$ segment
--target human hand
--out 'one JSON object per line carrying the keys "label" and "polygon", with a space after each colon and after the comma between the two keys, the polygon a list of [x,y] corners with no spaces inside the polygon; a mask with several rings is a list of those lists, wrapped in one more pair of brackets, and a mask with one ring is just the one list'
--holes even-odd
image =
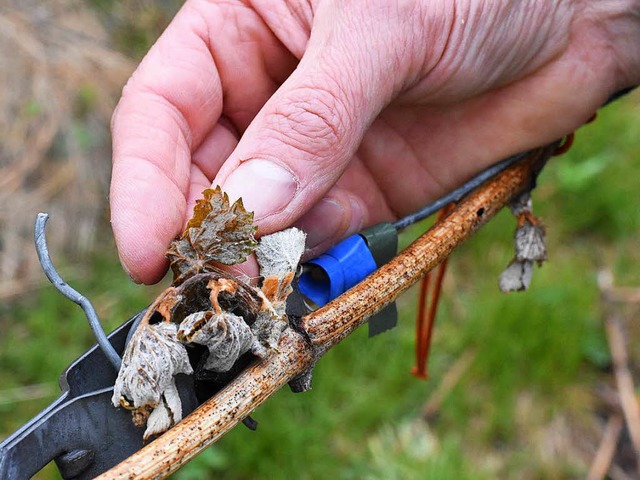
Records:
{"label": "human hand", "polygon": [[308,232],[308,244],[315,253],[368,225],[406,215],[503,157],[552,141],[579,127],[614,91],[640,82],[640,26],[638,1],[426,1],[370,1],[362,2],[254,0],[248,2],[188,0],[126,85],[113,118],[113,170],[111,190],[112,224],[122,263],[136,281],[151,283],[160,279],[168,265],[163,255],[170,241],[181,232],[203,190],[218,183],[233,198],[242,197],[247,209],[255,211],[260,236],[296,224]]}

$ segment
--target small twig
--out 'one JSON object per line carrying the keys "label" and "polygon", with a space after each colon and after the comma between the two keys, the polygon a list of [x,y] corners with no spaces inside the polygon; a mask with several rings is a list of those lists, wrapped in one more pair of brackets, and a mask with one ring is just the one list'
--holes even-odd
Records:
{"label": "small twig", "polygon": [[612,480],[636,480],[636,478],[629,475],[626,471],[616,464],[612,464],[609,469],[608,473],[611,479]]}
{"label": "small twig", "polygon": [[631,287],[615,287],[610,293],[611,297],[611,301],[623,303],[640,303],[640,289]]}
{"label": "small twig", "polygon": [[38,213],[35,225],[35,242],[38,258],[45,274],[49,280],[57,290],[69,299],[80,306],[83,310],[100,347],[108,359],[118,372],[121,365],[121,359],[109,341],[102,327],[95,309],[89,300],[66,283],[55,269],[49,255],[45,232],[48,214],[42,213]]}
{"label": "small twig", "polygon": [[41,274],[36,277],[17,280],[9,280],[0,282],[0,301],[10,299],[19,295],[31,292],[43,287],[47,283],[41,278]]}
{"label": "small twig", "polygon": [[51,383],[44,383],[40,384],[37,384],[3,390],[0,390],[0,405],[4,405],[36,400],[51,397],[56,395],[56,391],[55,384]]}
{"label": "small twig", "polygon": [[449,215],[392,260],[347,292],[318,310],[303,318],[297,329],[288,329],[283,335],[276,352],[246,369],[219,393],[205,402],[194,412],[173,428],[117,466],[100,476],[101,479],[130,478],[144,479],[163,478],[175,471],[230,430],[283,386],[310,368],[319,357],[346,337],[376,313],[383,309],[444,259],[460,244],[491,218],[516,195],[531,187],[536,173],[557,147],[553,145],[533,151],[524,161],[510,167],[462,200]]}
{"label": "small twig", "polygon": [[614,285],[613,275],[611,271],[607,269],[604,269],[598,272],[598,285],[605,301],[613,303],[640,303],[640,288],[628,287],[620,287]]}
{"label": "small twig", "polygon": [[608,340],[613,362],[615,375],[623,413],[635,452],[636,458],[636,462],[640,467],[640,410],[636,396],[632,375],[629,369],[628,362],[628,356],[624,336],[620,319],[612,314],[605,319],[605,326]]}
{"label": "small twig", "polygon": [[605,292],[608,301],[614,303],[622,303],[627,304],[640,303],[640,289],[631,287],[614,287]]}
{"label": "small twig", "polygon": [[440,409],[444,401],[455,387],[472,364],[476,356],[476,352],[472,350],[466,350],[447,371],[441,381],[438,387],[429,398],[427,402],[424,406],[421,413],[422,417],[426,420],[432,419]]}
{"label": "small twig", "polygon": [[627,426],[634,450],[636,462],[637,473],[640,473],[640,407],[635,392],[635,388],[632,374],[629,368],[628,354],[621,320],[616,313],[614,304],[621,301],[620,289],[614,286],[614,277],[610,270],[603,269],[598,274],[598,284],[607,312],[604,323],[613,363],[620,404]]}
{"label": "small twig", "polygon": [[624,425],[623,419],[619,414],[614,414],[609,418],[601,441],[586,478],[586,480],[603,480],[609,471],[616,449],[620,434]]}

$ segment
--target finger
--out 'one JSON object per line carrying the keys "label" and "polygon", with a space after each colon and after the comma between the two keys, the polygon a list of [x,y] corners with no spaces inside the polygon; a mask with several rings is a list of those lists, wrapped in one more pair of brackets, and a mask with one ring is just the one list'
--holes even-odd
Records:
{"label": "finger", "polygon": [[[265,105],[245,132],[237,147],[214,180],[233,198],[242,198],[247,208],[254,211],[260,236],[281,229],[291,224],[321,199],[342,174],[357,148],[367,127],[377,115],[391,96],[396,80],[389,74],[385,59],[372,61],[366,42],[362,45],[350,39],[352,31],[341,36],[342,25],[332,25],[331,34],[339,37],[345,41],[328,40],[320,34],[311,37],[307,50],[297,69]],[[321,26],[315,25],[314,32],[321,30]],[[354,225],[362,220],[353,219]]]}
{"label": "finger", "polygon": [[209,185],[224,162],[236,147],[238,142],[239,134],[232,124],[223,116],[208,134],[192,156],[192,161],[209,180]]}
{"label": "finger", "polygon": [[134,280],[149,283],[159,280],[166,269],[165,251],[169,242],[183,226],[185,216],[192,148],[199,143],[219,116],[222,108],[222,89],[215,65],[203,39],[207,35],[206,25],[197,21],[192,10],[185,7],[179,13],[145,58],[125,88],[112,122],[113,144],[113,167],[110,197],[111,203],[112,225],[122,263]]}
{"label": "finger", "polygon": [[[240,4],[215,3],[192,0],[186,4],[146,57],[126,87],[113,119],[114,159],[111,193],[112,224],[120,256],[124,267],[135,280],[150,283],[159,280],[168,267],[164,255],[168,244],[182,229],[190,214],[188,208],[203,189],[202,177],[190,178],[194,172],[202,174],[210,180],[236,143],[235,136],[275,90],[276,82],[292,69],[291,57],[255,13]],[[191,169],[192,154],[195,150],[196,171]],[[217,123],[222,113],[231,120],[232,125],[223,120]]]}
{"label": "finger", "polygon": [[338,186],[334,186],[331,190],[305,213],[294,225],[306,233],[305,252],[305,257],[312,258],[326,250],[340,239],[360,230],[362,225],[363,207],[358,198]]}

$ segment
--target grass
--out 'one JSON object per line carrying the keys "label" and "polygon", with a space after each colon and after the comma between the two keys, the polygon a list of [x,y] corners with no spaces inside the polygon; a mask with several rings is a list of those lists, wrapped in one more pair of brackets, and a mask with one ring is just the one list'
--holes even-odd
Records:
{"label": "grass", "polygon": [[[548,227],[549,262],[536,271],[530,292],[505,296],[497,291],[497,277],[510,258],[514,220],[505,211],[452,256],[430,362],[431,381],[416,381],[409,373],[413,362],[413,326],[415,291],[400,299],[401,319],[398,329],[370,340],[362,329],[327,354],[316,367],[313,390],[300,395],[282,391],[254,413],[260,425],[256,433],[240,426],[174,476],[182,480],[210,477],[233,479],[264,478],[475,479],[494,478],[570,478],[585,474],[585,463],[568,457],[561,449],[557,455],[545,453],[544,447],[557,432],[570,436],[594,410],[593,389],[607,374],[608,352],[601,328],[601,315],[596,282],[597,269],[611,267],[621,284],[640,285],[638,238],[640,234],[640,192],[636,173],[640,168],[640,142],[639,103],[637,95],[604,109],[596,122],[578,131],[575,144],[570,153],[551,162],[542,174],[534,197],[535,209]],[[0,438],[10,433],[55,398],[57,377],[68,364],[93,343],[81,310],[48,287],[27,294],[20,304],[0,307]],[[64,275],[91,298],[109,327],[114,327],[146,305],[158,290],[133,285],[118,267],[114,247],[110,243],[84,268],[67,259]],[[474,361],[442,404],[436,417],[425,423],[419,413],[456,360],[466,352],[474,352]],[[8,397],[11,388],[43,383],[41,398],[21,401]],[[51,469],[41,478],[58,478]]]}

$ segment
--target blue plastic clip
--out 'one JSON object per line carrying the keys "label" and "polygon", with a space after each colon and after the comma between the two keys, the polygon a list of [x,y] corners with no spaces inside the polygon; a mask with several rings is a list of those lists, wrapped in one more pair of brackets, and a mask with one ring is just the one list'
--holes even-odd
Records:
{"label": "blue plastic clip", "polygon": [[[323,306],[363,280],[370,274],[393,258],[397,251],[397,230],[393,224],[385,222],[369,228],[344,240],[317,258],[310,261],[303,265],[302,273],[298,280],[298,288],[303,296],[318,307]],[[369,320],[369,335],[374,336],[396,326],[397,321],[397,312],[394,302]]]}
{"label": "blue plastic clip", "polygon": [[306,264],[307,268],[299,280],[299,286],[301,293],[310,299],[319,307],[324,305],[361,281],[378,268],[376,262],[363,237],[357,234],[344,240],[319,257],[310,261]]}

